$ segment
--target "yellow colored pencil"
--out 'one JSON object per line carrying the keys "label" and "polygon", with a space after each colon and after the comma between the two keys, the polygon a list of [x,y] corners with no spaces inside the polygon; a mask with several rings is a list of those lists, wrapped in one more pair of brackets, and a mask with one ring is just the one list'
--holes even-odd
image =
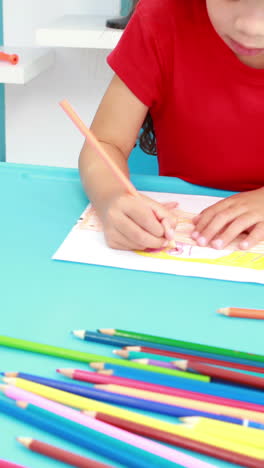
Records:
{"label": "yellow colored pencil", "polygon": [[222,439],[222,438],[205,433],[201,433],[192,429],[188,426],[173,424],[157,419],[139,414],[128,410],[121,409],[112,405],[95,401],[90,399],[52,388],[33,382],[18,378],[3,378],[4,382],[15,386],[46,398],[78,409],[105,413],[122,418],[127,420],[132,421],[177,435],[181,435],[197,441],[203,442],[232,451],[264,460],[264,449],[257,448],[244,444],[240,444],[236,442]]}
{"label": "yellow colored pencil", "polygon": [[182,421],[189,424],[194,430],[200,433],[206,433],[213,434],[217,436],[222,437],[245,444],[252,445],[256,447],[264,447],[264,431],[260,429],[248,427],[243,426],[235,424],[203,417],[182,417],[181,420]]}
{"label": "yellow colored pencil", "polygon": [[227,406],[195,400],[180,397],[176,397],[138,389],[111,384],[98,384],[94,387],[96,388],[114,393],[116,393],[131,396],[148,400],[161,402],[177,406],[182,406],[184,407],[216,414],[235,417],[241,419],[247,419],[256,422],[264,423],[264,413]]}

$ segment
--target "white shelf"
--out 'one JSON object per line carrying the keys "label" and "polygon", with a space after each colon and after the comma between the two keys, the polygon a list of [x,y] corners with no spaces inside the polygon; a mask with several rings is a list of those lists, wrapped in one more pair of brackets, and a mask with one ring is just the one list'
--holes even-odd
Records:
{"label": "white shelf", "polygon": [[89,48],[102,49],[113,49],[118,42],[122,34],[123,30],[117,30],[105,27],[106,20],[106,16],[78,15],[67,15],[57,19],[57,20],[49,25],[37,29],[36,34],[36,41],[39,46],[58,47]]}
{"label": "white shelf", "polygon": [[55,55],[54,51],[45,49],[38,48],[10,47],[5,46],[0,48],[0,51],[10,54],[15,54],[19,55],[19,61],[17,65],[12,65],[4,61],[0,61],[0,83],[11,84],[25,84],[53,65],[55,59]]}

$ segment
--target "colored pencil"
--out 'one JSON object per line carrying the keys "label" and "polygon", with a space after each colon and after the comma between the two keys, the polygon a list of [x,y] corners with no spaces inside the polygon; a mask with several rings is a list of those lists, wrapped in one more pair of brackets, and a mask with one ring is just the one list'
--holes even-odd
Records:
{"label": "colored pencil", "polygon": [[180,353],[142,346],[126,346],[123,351],[128,351],[129,353],[126,357],[130,358],[130,352],[136,352],[141,354],[134,354],[135,358],[159,359],[167,361],[169,359],[169,362],[174,362],[176,361],[169,358],[184,359],[201,362],[208,364],[212,364],[218,366],[234,368],[247,371],[252,372],[264,373],[264,367],[258,366],[260,365],[255,366],[251,364],[247,364],[243,363],[242,364],[243,360],[239,360],[239,362],[236,362],[228,360],[221,360],[218,355],[218,358],[212,358],[204,357],[188,354],[188,350],[184,353]]}
{"label": "colored pencil", "polygon": [[239,414],[237,417],[241,417],[240,414],[243,414],[245,418],[264,423],[264,414],[249,411],[240,409],[237,410],[230,407],[226,407],[203,403],[197,403],[197,406],[208,407],[208,409],[196,409],[186,406],[188,402],[186,399],[186,405],[177,405],[179,406],[149,400],[120,394],[76,384],[74,384],[62,381],[24,373],[18,373],[16,377],[23,379],[76,395],[87,398],[91,398],[97,401],[102,401],[107,403],[119,405],[165,415],[173,417],[188,416],[210,416],[210,413],[215,413],[221,415],[234,413],[237,411]]}
{"label": "colored pencil", "polygon": [[[110,156],[98,140],[91,130],[87,127],[74,110],[67,100],[64,100],[59,103],[62,108],[94,149],[99,157],[100,157],[111,171],[116,178],[118,182],[122,185],[129,194],[135,197],[139,197],[140,196],[135,187]],[[160,220],[153,208],[153,212],[158,220],[163,225],[165,233],[165,237],[170,241],[172,246],[175,246],[175,242],[169,233],[170,227],[167,226],[168,223],[165,218]]]}
{"label": "colored pencil", "polygon": [[214,445],[203,442],[179,435],[169,433],[161,430],[125,420],[117,417],[107,415],[103,413],[92,413],[84,412],[90,417],[106,423],[110,425],[115,426],[152,439],[157,440],[170,445],[180,447],[184,449],[193,451],[231,463],[250,468],[263,468],[263,461],[258,459],[239,454],[236,452],[221,448]]}
{"label": "colored pencil", "polygon": [[229,307],[227,308],[222,308],[217,310],[217,313],[227,316],[232,317],[248,318],[255,319],[264,319],[264,310],[250,309],[249,309]]}
{"label": "colored pencil", "polygon": [[2,51],[0,51],[0,61],[4,61],[8,62],[13,65],[17,65],[17,64],[19,61],[19,56],[16,54],[9,54]]}
{"label": "colored pencil", "polygon": [[140,364],[155,366],[159,367],[163,367],[172,369],[174,368],[175,370],[175,366],[173,363],[167,362],[160,360],[147,359],[143,359],[139,358],[141,359],[133,359],[130,361],[135,362],[136,362]]}
{"label": "colored pencil", "polygon": [[110,335],[114,335],[127,337],[131,337],[139,341],[139,345],[141,340],[147,341],[151,343],[162,344],[190,349],[198,351],[213,353],[223,356],[228,356],[236,359],[238,358],[245,359],[249,361],[255,361],[259,362],[264,363],[264,356],[262,355],[244,352],[242,351],[234,351],[228,348],[224,348],[208,345],[196,343],[173,339],[156,336],[152,335],[117,329],[100,329],[99,332]]}
{"label": "colored pencil", "polygon": [[[212,435],[202,432],[195,431],[189,428],[183,428],[176,425],[175,434],[182,437],[189,439],[193,441],[200,442],[214,446],[214,447],[223,449],[238,453],[244,455],[259,459],[263,462],[264,456],[264,448],[259,448],[229,440],[218,436]],[[118,427],[125,427],[129,430],[137,432],[133,423],[126,426],[123,426],[123,423],[115,423],[113,418],[106,417],[100,413],[99,419],[114,425],[116,424]],[[154,428],[147,428],[147,434],[153,434],[152,429]],[[154,436],[158,438],[159,427],[158,430]],[[96,413],[96,418],[98,418],[98,413]],[[163,433],[162,437],[166,437]],[[148,435],[148,437],[152,437],[152,435]],[[128,422],[126,420],[125,424]]]}
{"label": "colored pencil", "polygon": [[120,417],[132,421],[143,423],[152,427],[162,428],[169,432],[175,433],[175,425],[165,421],[162,421],[153,417],[147,416],[125,409],[79,396],[75,395],[30,381],[18,378],[3,378],[8,384],[38,395],[43,397],[81,410],[96,411]]}
{"label": "colored pencil", "polygon": [[110,371],[111,375],[122,377],[131,378],[137,380],[163,385],[175,388],[197,392],[212,395],[243,401],[251,403],[263,405],[264,403],[264,396],[263,392],[251,389],[241,388],[237,387],[235,388],[229,385],[214,383],[210,383],[210,384],[202,382],[187,381],[184,379],[178,379],[176,385],[171,376],[166,376],[166,380],[163,375],[158,376],[153,373],[146,373],[145,371],[132,369],[126,369],[120,366],[100,363],[91,363],[90,366],[96,369]]}
{"label": "colored pencil", "polygon": [[142,369],[149,372],[161,373],[167,375],[177,377],[183,377],[189,379],[193,379],[205,382],[210,381],[209,377],[196,375],[175,370],[141,365],[133,362],[120,360],[116,358],[107,357],[83,352],[39,343],[30,341],[7,337],[8,336],[0,336],[0,346],[4,346],[46,355],[87,363],[95,361],[116,364],[135,369]]}
{"label": "colored pencil", "polygon": [[194,430],[198,430],[200,432],[204,432],[215,433],[221,437],[224,432],[225,437],[258,447],[264,447],[264,431],[254,428],[250,428],[229,423],[221,421],[199,417],[200,418],[190,417],[185,417],[180,420],[189,424]]}
{"label": "colored pencil", "polygon": [[80,118],[70,105],[67,100],[60,101],[60,105],[72,121],[95,150],[100,158],[102,159],[112,172],[120,183],[126,188],[127,192],[134,196],[138,196],[138,193],[136,189],[130,181],[119,168],[108,154],[92,132],[82,121]]}
{"label": "colored pencil", "polygon": [[[46,430],[48,425],[49,431],[58,435],[63,433],[64,437],[68,437],[73,442],[86,447],[88,442],[98,444],[99,440],[102,440],[98,436],[91,441],[87,434],[83,438],[83,431],[80,431],[80,424],[77,431],[71,424],[70,429],[65,423],[65,418],[58,419],[57,416],[54,421],[54,415],[49,413],[49,417],[47,417],[47,412],[42,413],[30,404],[30,413],[20,408],[15,408],[9,404],[0,400],[0,410],[11,416],[17,417],[21,420],[26,421],[30,418],[31,425],[34,422],[39,427]],[[249,446],[241,446],[241,445],[228,440],[216,439],[207,434],[197,434],[193,431],[174,425],[169,425],[173,427],[174,434],[178,432],[181,435],[189,436],[193,439],[211,443],[213,442],[213,445],[235,451],[239,453],[261,459],[264,459],[264,450]],[[136,468],[143,466],[143,459],[138,457]],[[159,429],[169,424],[158,420],[157,420]],[[163,459],[159,457],[159,467],[163,467]],[[127,466],[133,466],[130,457]],[[109,444],[104,443],[105,450],[108,450]],[[31,383],[31,385],[39,386],[41,385]],[[122,453],[117,456],[126,456]],[[157,466],[153,464],[148,466]],[[169,463],[167,459],[165,463]],[[178,466],[174,464],[173,467]]]}
{"label": "colored pencil", "polygon": [[110,384],[123,386],[141,390],[144,390],[160,394],[186,398],[201,401],[234,407],[246,409],[260,412],[264,412],[264,406],[232,399],[225,398],[212,395],[208,395],[200,393],[168,387],[132,379],[124,378],[87,371],[76,369],[57,369],[58,372],[67,377],[73,379],[90,383],[99,384]]}
{"label": "colored pencil", "polygon": [[49,444],[43,442],[38,440],[26,437],[18,437],[17,440],[19,443],[31,451],[45,456],[79,468],[110,468],[110,465],[106,465],[105,463],[101,463],[86,457],[81,456],[72,452],[67,451]]}
{"label": "colored pencil", "polygon": [[25,467],[21,465],[15,464],[6,460],[1,459],[0,462],[0,468],[25,468]]}
{"label": "colored pencil", "polygon": [[8,415],[46,431],[82,447],[93,451],[103,456],[132,468],[148,468],[151,466],[158,468],[163,466],[164,468],[182,466],[159,457],[110,437],[96,431],[96,432],[48,411],[39,408],[31,404],[24,403],[22,408],[7,401],[0,400],[0,411]]}
{"label": "colored pencil", "polygon": [[18,400],[22,399],[39,407],[85,426],[126,443],[171,461],[181,462],[185,466],[197,468],[209,468],[208,464],[201,461],[199,461],[188,455],[185,455],[178,451],[149,440],[116,427],[114,427],[101,421],[89,418],[84,414],[70,408],[65,407],[57,403],[51,402],[43,398],[11,386],[5,389],[5,394],[11,398]]}
{"label": "colored pencil", "polygon": [[227,370],[222,368],[195,362],[190,360],[188,361],[179,361],[175,364],[178,369],[197,372],[200,374],[205,373],[212,377],[212,381],[220,379],[260,389],[264,389],[264,378],[259,377],[235,371]]}
{"label": "colored pencil", "polygon": [[240,423],[241,419],[248,419],[254,421],[254,417],[257,417],[261,415],[264,424],[264,414],[238,408],[205,402],[178,397],[165,395],[148,391],[135,389],[128,387],[107,384],[107,385],[98,384],[94,387],[117,394],[133,396],[136,398],[141,398],[145,400],[156,401],[176,406],[177,410],[182,407],[186,411],[190,410],[199,411],[210,413],[210,417],[218,419],[219,416],[224,417],[230,417],[229,422]]}

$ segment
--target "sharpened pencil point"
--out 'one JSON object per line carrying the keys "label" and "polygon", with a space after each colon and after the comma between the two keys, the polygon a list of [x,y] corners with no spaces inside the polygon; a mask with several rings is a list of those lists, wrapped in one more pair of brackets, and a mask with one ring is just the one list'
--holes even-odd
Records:
{"label": "sharpened pencil point", "polygon": [[113,329],[98,329],[97,331],[100,333],[112,336],[115,334],[115,330]]}
{"label": "sharpened pencil point", "polygon": [[124,358],[128,358],[129,356],[129,352],[125,350],[117,349],[118,350],[114,350],[113,353],[119,356]]}
{"label": "sharpened pencil point", "polygon": [[24,437],[17,437],[16,439],[19,443],[28,448],[29,448],[29,447],[33,440],[32,438]]}
{"label": "sharpened pencil point", "polygon": [[16,378],[18,376],[18,372],[5,372],[4,375],[6,377]]}
{"label": "sharpened pencil point", "polygon": [[174,361],[173,364],[176,368],[183,370],[187,370],[188,366],[188,361],[186,360],[180,360],[178,361]]}
{"label": "sharpened pencil point", "polygon": [[100,362],[90,362],[89,365],[92,368],[98,370],[103,370],[104,368],[104,363]]}
{"label": "sharpened pencil point", "polygon": [[228,316],[229,314],[229,308],[221,308],[217,310],[217,314],[218,312],[219,314]]}
{"label": "sharpened pencil point", "polygon": [[110,370],[98,370],[97,373],[102,375],[106,375],[109,376],[114,375],[114,371],[109,369]]}
{"label": "sharpened pencil point", "polygon": [[4,384],[0,384],[0,391],[3,392],[5,391],[8,386],[9,385]]}
{"label": "sharpened pencil point", "polygon": [[8,377],[4,377],[3,379],[3,383],[4,382],[8,384],[15,384],[16,378]]}
{"label": "sharpened pencil point", "polygon": [[85,330],[76,330],[72,331],[72,334],[77,337],[81,339],[84,339],[85,337]]}
{"label": "sharpened pencil point", "polygon": [[128,351],[135,351],[139,352],[141,351],[141,347],[139,346],[127,346],[122,349],[124,349]]}
{"label": "sharpened pencil point", "polygon": [[62,368],[60,369],[56,369],[56,373],[57,372],[64,376],[72,378],[73,374],[74,374],[74,370],[72,369],[66,369]]}

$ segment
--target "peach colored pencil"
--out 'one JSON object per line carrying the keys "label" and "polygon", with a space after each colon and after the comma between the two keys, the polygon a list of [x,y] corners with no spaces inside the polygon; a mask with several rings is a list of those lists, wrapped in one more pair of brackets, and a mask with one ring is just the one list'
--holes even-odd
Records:
{"label": "peach colored pencil", "polygon": [[[92,146],[110,169],[119,181],[131,195],[136,197],[140,195],[139,194],[135,187],[119,168],[104,149],[103,147],[92,132],[84,123],[77,114],[67,100],[60,101],[60,105],[69,117]],[[165,233],[165,237],[170,241],[169,245],[175,248],[175,243],[170,234],[169,235],[170,227],[166,219],[159,219],[154,209],[153,212],[158,220],[163,226]]]}
{"label": "peach colored pencil", "polygon": [[96,151],[99,156],[101,157],[117,178],[130,194],[134,196],[138,196],[139,195],[135,187],[119,168],[113,161],[100,143],[92,132],[83,122],[71,106],[67,100],[60,101],[60,105],[65,112]]}
{"label": "peach colored pencil", "polygon": [[218,313],[222,315],[233,317],[247,318],[258,319],[264,319],[264,310],[250,309],[238,308],[232,307],[228,307],[230,308],[222,308],[217,310],[217,314]]}
{"label": "peach colored pencil", "polygon": [[233,408],[228,406],[210,403],[178,397],[171,397],[167,395],[164,396],[156,393],[112,384],[98,384],[93,387],[112,393],[116,393],[152,401],[157,401],[186,408],[203,411],[210,413],[228,416],[230,416],[241,419],[247,419],[256,422],[264,423],[264,414],[255,411],[238,408]]}

